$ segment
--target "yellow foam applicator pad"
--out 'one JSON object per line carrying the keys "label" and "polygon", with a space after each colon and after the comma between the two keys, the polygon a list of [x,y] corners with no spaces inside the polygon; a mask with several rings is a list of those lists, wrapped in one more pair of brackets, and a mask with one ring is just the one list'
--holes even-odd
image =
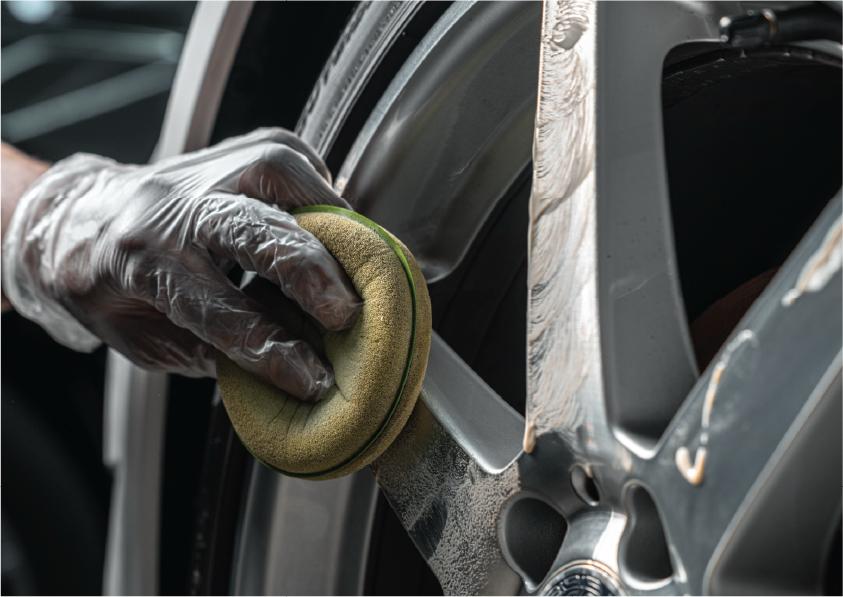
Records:
{"label": "yellow foam applicator pad", "polygon": [[308,206],[297,211],[295,216],[300,226],[316,236],[344,268],[363,301],[363,307],[355,324],[348,331],[323,333],[325,353],[334,370],[335,384],[321,401],[309,404],[295,399],[223,358],[218,362],[218,379],[223,401],[237,434],[250,452],[265,464],[289,475],[318,479],[327,479],[351,473],[370,463],[386,449],[405,425],[419,395],[427,363],[431,337],[431,311],[429,295],[422,273],[407,248],[383,228],[355,212],[331,206]]}

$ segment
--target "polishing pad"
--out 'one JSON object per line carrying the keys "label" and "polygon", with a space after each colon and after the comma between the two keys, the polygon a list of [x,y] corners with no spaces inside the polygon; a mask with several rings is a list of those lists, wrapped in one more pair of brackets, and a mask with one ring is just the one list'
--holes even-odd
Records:
{"label": "polishing pad", "polygon": [[431,341],[431,305],[424,277],[408,249],[383,228],[355,212],[332,206],[307,206],[294,213],[299,225],[317,237],[345,270],[364,304],[354,326],[342,332],[323,332],[324,351],[333,368],[336,381],[321,401],[312,404],[300,401],[243,370],[224,357],[218,362],[218,380],[223,402],[238,436],[255,458],[285,474],[316,479],[326,479],[348,474],[368,465],[388,447],[406,423],[421,389]]}

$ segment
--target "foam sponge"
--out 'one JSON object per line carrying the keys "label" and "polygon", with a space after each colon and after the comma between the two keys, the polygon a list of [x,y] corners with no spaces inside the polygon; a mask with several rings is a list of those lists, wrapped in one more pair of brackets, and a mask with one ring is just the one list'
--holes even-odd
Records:
{"label": "foam sponge", "polygon": [[323,337],[325,354],[335,370],[335,384],[321,401],[312,404],[299,401],[241,369],[222,356],[218,364],[218,379],[223,401],[235,430],[246,447],[257,459],[285,474],[315,479],[328,479],[353,472],[370,463],[386,449],[405,425],[419,395],[427,363],[431,337],[431,311],[429,295],[422,273],[407,248],[383,228],[355,212],[331,206],[309,206],[296,211],[297,222],[321,241],[345,270],[363,301],[361,313],[353,327],[343,332],[324,332]]}

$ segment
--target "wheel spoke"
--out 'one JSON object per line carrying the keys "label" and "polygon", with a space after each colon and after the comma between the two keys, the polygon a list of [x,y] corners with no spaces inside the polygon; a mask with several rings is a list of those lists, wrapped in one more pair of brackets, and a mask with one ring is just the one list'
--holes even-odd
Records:
{"label": "wheel spoke", "polygon": [[422,399],[399,438],[373,466],[377,480],[403,525],[448,593],[473,594],[494,591],[511,592],[517,590],[520,580],[505,564],[497,539],[498,514],[503,504],[519,488],[518,473],[514,467],[505,468],[519,455],[523,430],[523,419],[485,384],[438,336],[434,335]]}
{"label": "wheel spoke", "polygon": [[443,428],[472,459],[487,473],[499,473],[516,458],[521,450],[524,431],[524,420],[477,375],[460,358],[438,335],[434,333],[431,348],[428,369],[421,398]]}
{"label": "wheel spoke", "polygon": [[544,13],[538,106],[534,144],[534,175],[530,208],[530,220],[528,332],[527,426],[537,435],[559,432],[576,451],[579,445],[577,430],[603,426],[602,387],[598,336],[595,267],[596,240],[594,167],[595,163],[594,90],[595,61],[594,26],[595,10],[587,3],[547,2]]}
{"label": "wheel spoke", "polygon": [[373,465],[378,483],[399,519],[441,583],[446,594],[480,594],[498,592],[513,595],[518,589],[521,581],[506,565],[498,543],[497,534],[498,515],[504,502],[519,489],[517,471],[512,467],[497,476],[486,472],[460,448],[424,406],[419,404],[401,435],[385,454]]}
{"label": "wheel spoke", "polygon": [[[671,2],[598,4],[596,10],[580,3],[555,1],[546,3],[531,213],[529,351],[528,393],[530,420],[541,432],[554,431],[566,437],[577,452],[608,450],[615,435],[639,455],[652,448],[697,377],[678,280],[673,245],[661,119],[661,68],[668,51],[684,41],[716,38],[717,16],[709,11],[731,9]],[[646,37],[629,33],[641,29],[652,32]]]}
{"label": "wheel spoke", "polygon": [[669,428],[656,457],[641,470],[661,510],[668,535],[693,592],[814,591],[820,588],[798,584],[819,579],[833,528],[830,522],[839,517],[841,476],[840,438],[841,346],[841,199],[838,195],[743,321],[694,389],[688,401]]}
{"label": "wheel spoke", "polygon": [[[717,17],[711,10],[736,10],[730,6],[716,7],[700,3],[654,2],[650,3],[607,3],[598,5],[597,76],[597,227],[600,231],[597,244],[599,280],[601,345],[604,365],[605,397],[609,416],[620,436],[652,447],[697,379],[696,365],[686,321],[675,258],[663,136],[661,87],[663,63],[670,50],[686,41],[717,40]],[[632,31],[648,31],[648,35],[632,35]]]}

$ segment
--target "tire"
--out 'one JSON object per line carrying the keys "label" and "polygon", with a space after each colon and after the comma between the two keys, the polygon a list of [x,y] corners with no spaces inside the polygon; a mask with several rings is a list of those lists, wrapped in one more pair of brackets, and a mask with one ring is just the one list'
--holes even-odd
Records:
{"label": "tire", "polygon": [[346,122],[365,87],[387,55],[399,43],[401,35],[422,6],[421,2],[387,2],[373,3],[363,2],[356,7],[324,67],[296,126],[296,131],[301,135],[323,156],[329,154],[340,130]]}
{"label": "tire", "polygon": [[5,413],[3,429],[4,441],[10,447],[3,452],[3,471],[7,479],[13,480],[13,489],[5,492],[2,509],[3,541],[3,594],[95,594],[101,592],[101,574],[103,559],[104,530],[98,506],[99,501],[79,465],[69,453],[66,445],[25,404],[12,388],[4,388],[3,403]]}

